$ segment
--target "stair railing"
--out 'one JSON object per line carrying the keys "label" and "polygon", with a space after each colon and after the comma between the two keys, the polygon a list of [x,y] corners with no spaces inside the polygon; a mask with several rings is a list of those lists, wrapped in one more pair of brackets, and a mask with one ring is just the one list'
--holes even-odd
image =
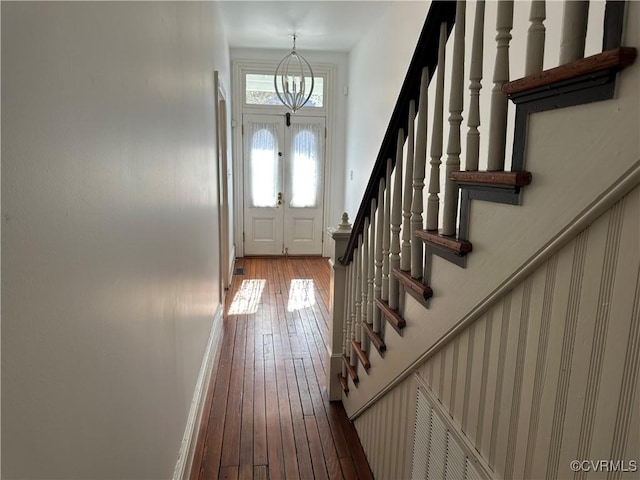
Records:
{"label": "stair railing", "polygon": [[[525,139],[527,109],[520,111],[521,91],[550,84],[565,74],[561,67],[543,72],[546,9],[544,0],[531,0],[526,48],[525,79],[510,82],[509,51],[515,4],[512,0],[499,0],[495,20],[495,54],[489,116],[487,171],[480,172],[480,98],[484,55],[485,1],[478,0],[475,5],[468,77],[464,73],[465,57],[466,1],[436,1],[432,3],[377,157],[340,264],[346,268],[347,287],[342,345],[333,345],[333,351],[343,351],[342,369],[338,374],[343,391],[347,391],[347,374],[357,386],[358,358],[368,372],[371,345],[384,357],[385,319],[401,335],[405,324],[401,312],[403,291],[427,305],[432,292],[429,286],[431,255],[436,254],[464,268],[466,255],[472,248],[468,238],[469,201],[473,198],[519,205],[521,189],[531,181],[531,175],[524,170],[524,139],[515,139],[511,171],[506,171],[508,97],[516,103],[516,133]],[[569,0],[565,2],[560,57],[560,65],[571,63],[569,70],[582,69],[587,73],[608,68],[614,73],[634,59],[636,50],[620,48],[624,2],[608,1],[605,9],[603,48],[610,50],[584,60],[589,2]],[[445,68],[452,70],[448,102],[448,124],[444,187],[441,182],[444,130]],[[468,112],[465,156],[461,160],[461,143],[465,77],[468,81]],[[436,71],[433,119],[428,118],[429,86]],[[446,59],[446,43],[453,30],[452,59]],[[564,102],[578,102],[579,98],[562,91]],[[425,180],[428,180],[426,212],[423,211]],[[427,151],[430,157],[430,169],[426,171]]]}

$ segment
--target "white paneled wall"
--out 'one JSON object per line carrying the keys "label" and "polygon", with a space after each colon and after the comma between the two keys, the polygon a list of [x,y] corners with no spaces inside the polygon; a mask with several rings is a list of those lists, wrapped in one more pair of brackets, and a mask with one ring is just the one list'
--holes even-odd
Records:
{"label": "white paneled wall", "polygon": [[465,480],[490,478],[489,470],[486,465],[478,455],[473,445],[469,443],[464,434],[443,408],[439,401],[424,384],[421,378],[417,377],[418,388],[416,395],[416,413],[412,451],[411,479],[454,480]]}
{"label": "white paneled wall", "polygon": [[413,438],[413,424],[415,417],[415,384],[410,376],[357,419],[355,425],[375,478],[409,478],[411,473],[411,449]]}
{"label": "white paneled wall", "polygon": [[[568,464],[575,459],[606,459],[627,461],[640,459],[638,378],[640,374],[640,254],[637,235],[640,230],[640,187],[636,187],[591,225],[552,256],[531,275],[501,298],[483,315],[416,369],[416,373],[428,386],[498,478],[565,478],[573,475]],[[356,419],[355,423],[376,478],[410,478],[410,461],[416,386],[409,377]],[[613,472],[610,478],[633,478],[634,473]]]}

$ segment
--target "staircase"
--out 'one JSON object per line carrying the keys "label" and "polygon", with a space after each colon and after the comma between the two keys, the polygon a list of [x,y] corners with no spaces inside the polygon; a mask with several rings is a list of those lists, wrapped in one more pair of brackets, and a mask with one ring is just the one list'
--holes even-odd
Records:
{"label": "staircase", "polygon": [[[512,342],[514,365],[510,424],[517,423],[519,411],[512,406],[521,403],[527,342],[536,337],[522,318],[541,292],[528,290],[516,300],[523,303],[518,316],[503,302],[578,235],[630,194],[631,213],[619,213],[621,219],[633,219],[640,173],[637,142],[638,108],[636,51],[639,8],[632,2],[607,1],[600,26],[588,21],[589,2],[565,2],[562,12],[559,67],[544,69],[546,43],[547,6],[544,1],[530,1],[525,51],[509,51],[515,14],[513,1],[469,3],[433,1],[353,225],[330,230],[335,242],[330,398],[341,399],[358,429],[375,476],[402,477],[414,463],[408,455],[413,428],[417,383],[434,395],[457,438],[470,443],[462,450],[477,453],[481,476],[507,476],[536,471],[531,459],[528,470],[517,470],[516,451],[507,449],[506,463],[496,460],[497,438],[482,446],[482,439],[469,436],[468,411],[474,363],[474,326],[500,304],[503,323],[493,330],[506,336],[499,343],[503,357],[489,361],[491,328],[475,354],[486,365],[510,358]],[[382,461],[376,473],[376,455],[390,455],[377,441],[368,446],[368,437],[394,437],[405,449],[406,463]],[[603,52],[584,58],[586,29],[601,28]],[[524,58],[524,78],[510,79],[510,59]],[[492,58],[491,92],[481,94],[486,58]],[[452,356],[441,359],[442,376],[437,382],[431,361],[442,351]],[[635,340],[638,318],[632,314],[627,329]],[[487,44],[485,31],[495,27],[495,44]],[[542,476],[564,475],[557,463]],[[517,324],[520,337],[509,338],[508,325]],[[589,368],[592,381],[603,376],[600,367]],[[386,419],[381,426],[371,422],[372,411]],[[478,392],[490,376],[485,370],[478,380]],[[513,427],[505,427],[512,442],[519,438]],[[629,260],[637,270],[637,249]],[[608,124],[613,128],[600,138],[598,134]],[[627,278],[638,283],[632,267]],[[597,348],[596,329],[589,341]],[[633,238],[633,227],[620,235]],[[431,476],[443,479],[444,468]],[[455,392],[466,392],[461,401]],[[480,119],[489,118],[487,129]],[[445,121],[445,99],[449,108]]]}

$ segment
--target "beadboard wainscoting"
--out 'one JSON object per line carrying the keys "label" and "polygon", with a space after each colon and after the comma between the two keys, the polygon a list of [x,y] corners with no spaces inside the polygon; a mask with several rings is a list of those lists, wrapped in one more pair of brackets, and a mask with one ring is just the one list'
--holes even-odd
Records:
{"label": "beadboard wainscoting", "polygon": [[[573,475],[569,463],[576,459],[610,459],[632,471],[630,461],[640,459],[639,422],[637,390],[640,358],[640,253],[637,248],[640,228],[640,187],[636,187],[553,255],[518,285],[503,296],[485,313],[416,368],[415,372],[429,388],[498,478],[565,478]],[[411,452],[417,384],[410,375],[356,419],[355,423],[376,478],[409,478],[411,470]],[[612,472],[612,478],[624,478],[634,472]]]}

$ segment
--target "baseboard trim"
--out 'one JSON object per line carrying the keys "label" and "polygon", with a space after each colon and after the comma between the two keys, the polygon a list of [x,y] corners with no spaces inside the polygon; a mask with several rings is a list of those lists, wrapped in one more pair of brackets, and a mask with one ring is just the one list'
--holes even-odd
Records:
{"label": "baseboard trim", "polygon": [[173,476],[173,480],[189,480],[191,473],[195,451],[198,439],[199,427],[202,420],[204,406],[207,396],[209,385],[209,379],[219,350],[222,337],[222,322],[223,306],[219,305],[214,316],[207,345],[198,377],[181,446]]}
{"label": "baseboard trim", "polygon": [[230,288],[231,285],[233,280],[233,273],[235,270],[236,251],[235,244],[233,244],[231,249],[229,261],[229,264],[230,268],[227,274],[226,284],[225,287]]}

